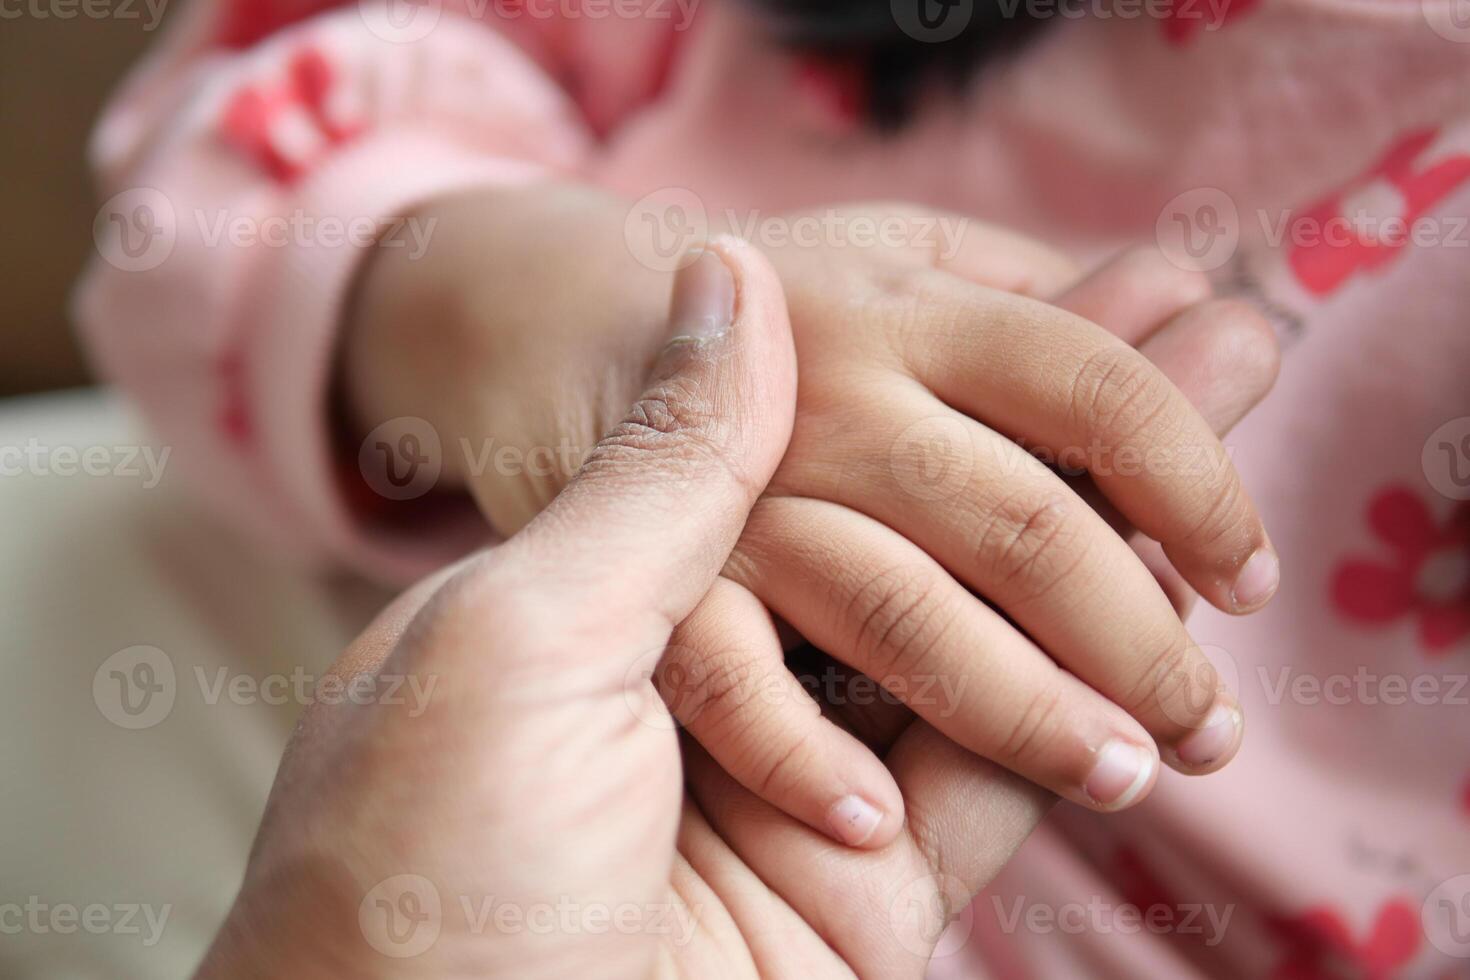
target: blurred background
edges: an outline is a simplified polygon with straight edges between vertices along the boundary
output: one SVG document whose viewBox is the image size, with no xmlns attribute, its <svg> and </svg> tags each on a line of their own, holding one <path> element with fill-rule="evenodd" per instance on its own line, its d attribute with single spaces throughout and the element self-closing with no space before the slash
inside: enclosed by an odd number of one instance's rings
<svg viewBox="0 0 1470 980">
<path fill-rule="evenodd" d="M 186 686 L 195 668 L 287 677 L 303 663 L 318 671 L 382 599 L 270 564 L 200 512 L 171 467 L 156 486 L 134 478 L 61 474 L 12 461 L 0 484 L 5 546 L 0 552 L 0 671 L 7 680 L 0 688 L 0 903 L 10 927 L 0 930 L 0 978 L 14 980 L 147 980 L 190 976 L 234 896 L 277 761 L 301 706 L 207 704 Z M 99 388 L 28 399 L 13 396 L 87 385 L 92 380 L 68 316 L 69 293 L 94 249 L 92 227 L 97 207 L 86 164 L 86 143 L 106 98 L 187 1 L 78 0 L 0 0 L 0 284 L 0 450 L 101 448 L 114 460 L 151 444 L 125 405 Z M 144 729 L 112 711 L 97 678 L 108 678 L 119 657 L 147 656 L 166 674 L 157 714 Z M 49 927 L 49 913 L 84 907 L 118 912 L 101 933 Z"/>
<path fill-rule="evenodd" d="M 0 211 L 8 224 L 0 238 L 0 269 L 5 270 L 0 305 L 0 397 L 87 383 L 90 377 L 67 316 L 68 291 L 93 247 L 91 229 L 96 206 L 84 159 L 87 136 L 109 91 L 161 30 L 143 3 L 119 0 L 90 7 L 90 16 L 78 1 L 67 20 L 54 15 L 69 12 L 64 4 L 39 9 L 28 0 L 0 0 L 0 167 Z M 169 0 L 163 23 L 173 14 Z"/>
</svg>

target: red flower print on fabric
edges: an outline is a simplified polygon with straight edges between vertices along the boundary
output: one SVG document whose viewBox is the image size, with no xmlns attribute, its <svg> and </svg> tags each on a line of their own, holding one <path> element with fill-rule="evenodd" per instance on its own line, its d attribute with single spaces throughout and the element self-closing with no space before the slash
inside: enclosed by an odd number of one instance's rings
<svg viewBox="0 0 1470 980">
<path fill-rule="evenodd" d="M 1436 147 L 1440 132 L 1426 129 L 1412 133 L 1395 144 L 1377 164 L 1350 185 L 1294 217 L 1286 233 L 1290 249 L 1289 262 L 1295 276 L 1305 289 L 1316 295 L 1329 295 L 1357 272 L 1380 269 L 1415 239 L 1414 226 L 1430 209 L 1470 178 L 1470 150 Z"/>
<path fill-rule="evenodd" d="M 1271 975 L 1272 980 L 1343 980 L 1348 977 L 1366 980 L 1391 980 L 1418 952 L 1422 937 L 1418 905 L 1398 898 L 1382 904 L 1364 939 L 1357 939 L 1338 910 L 1323 906 L 1311 909 L 1297 917 L 1270 919 L 1267 925 L 1289 947 L 1285 957 Z"/>
<path fill-rule="evenodd" d="M 1430 655 L 1443 655 L 1470 634 L 1470 501 L 1460 502 L 1446 523 L 1437 523 L 1427 503 L 1407 486 L 1393 486 L 1380 491 L 1369 503 L 1367 518 L 1370 529 L 1392 552 L 1385 559 L 1349 558 L 1339 563 L 1331 579 L 1332 604 L 1347 620 L 1379 627 L 1411 615 L 1416 621 L 1419 643 Z"/>
<path fill-rule="evenodd" d="M 285 78 L 276 84 L 255 84 L 239 90 L 227 104 L 221 123 L 225 140 L 252 158 L 277 181 L 287 184 L 294 182 L 335 147 L 355 138 L 363 129 L 362 123 L 345 118 L 345 109 L 335 98 L 341 91 L 335 69 L 323 53 L 309 46 L 295 53 L 289 64 Z"/>
</svg>

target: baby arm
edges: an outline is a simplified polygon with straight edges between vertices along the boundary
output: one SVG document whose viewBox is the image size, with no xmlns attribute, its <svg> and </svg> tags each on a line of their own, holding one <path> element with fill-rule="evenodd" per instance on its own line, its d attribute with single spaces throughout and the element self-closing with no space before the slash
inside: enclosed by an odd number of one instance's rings
<svg viewBox="0 0 1470 980">
<path fill-rule="evenodd" d="M 75 313 L 99 371 L 125 389 L 215 511 L 268 548 L 321 565 L 352 567 L 398 586 L 462 554 L 484 538 L 481 521 L 438 534 L 420 524 L 408 535 L 367 519 L 342 476 L 355 476 L 357 448 L 335 440 L 331 385 L 346 297 L 366 257 L 384 250 L 418 256 L 433 246 L 439 230 L 414 218 L 414 206 L 470 188 L 514 187 L 582 168 L 593 141 L 582 113 L 550 74 L 570 53 L 499 28 L 493 4 L 479 23 L 446 3 L 431 33 L 399 40 L 365 15 L 371 6 L 318 0 L 297 4 L 255 4 L 242 0 L 199 0 L 171 19 L 167 36 L 111 101 L 92 139 L 91 158 L 105 202 L 95 226 L 98 251 L 76 292 Z M 520 17 L 518 32 L 540 31 L 572 43 L 583 28 Z M 588 78 L 606 90 L 617 88 L 596 72 Z"/>
</svg>

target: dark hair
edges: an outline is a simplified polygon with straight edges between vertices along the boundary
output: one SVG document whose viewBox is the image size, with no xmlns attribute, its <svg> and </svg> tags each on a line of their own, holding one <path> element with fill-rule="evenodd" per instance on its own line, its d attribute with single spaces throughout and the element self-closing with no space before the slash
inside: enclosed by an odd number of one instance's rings
<svg viewBox="0 0 1470 980">
<path fill-rule="evenodd" d="M 853 65 L 865 82 L 866 113 L 874 124 L 890 128 L 903 122 L 923 86 L 935 81 L 958 88 L 985 61 L 1017 50 L 1038 31 L 1045 21 L 1026 13 L 1026 3 L 1009 0 L 749 0 L 766 13 L 782 41 L 814 55 Z M 936 32 L 918 28 L 947 18 L 963 18 L 963 28 Z"/>
</svg>

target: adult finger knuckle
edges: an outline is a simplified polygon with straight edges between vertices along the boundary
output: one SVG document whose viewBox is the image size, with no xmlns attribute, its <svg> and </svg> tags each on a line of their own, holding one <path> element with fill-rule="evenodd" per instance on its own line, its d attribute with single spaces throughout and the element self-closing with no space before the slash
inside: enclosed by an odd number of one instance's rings
<svg viewBox="0 0 1470 980">
<path fill-rule="evenodd" d="M 1027 603 L 1042 598 L 1070 578 L 1086 558 L 1088 550 L 1086 533 L 1074 512 L 1074 507 L 1063 494 L 1048 492 L 1037 494 L 1020 491 L 1003 497 L 983 518 L 983 526 L 978 536 L 977 563 L 992 587 L 1012 602 Z"/>
</svg>

